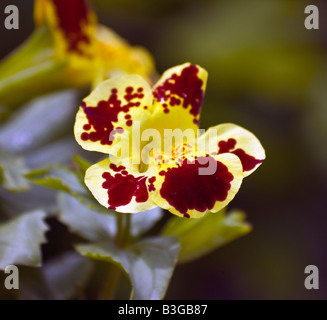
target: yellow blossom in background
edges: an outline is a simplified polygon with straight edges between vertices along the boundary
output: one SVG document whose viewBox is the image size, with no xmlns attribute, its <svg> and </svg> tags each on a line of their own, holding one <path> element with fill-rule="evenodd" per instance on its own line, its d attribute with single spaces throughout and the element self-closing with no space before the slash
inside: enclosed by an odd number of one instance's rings
<svg viewBox="0 0 327 320">
<path fill-rule="evenodd" d="M 16 106 L 34 96 L 56 90 L 73 87 L 83 87 L 87 85 L 95 85 L 113 75 L 125 73 L 138 73 L 150 82 L 155 73 L 154 63 L 151 56 L 144 48 L 131 46 L 123 39 L 113 31 L 106 27 L 98 24 L 96 16 L 86 0 L 35 0 L 34 15 L 36 28 L 32 35 L 20 49 L 0 64 L 0 103 L 6 107 Z M 14 94 L 19 91 L 20 95 Z"/>
</svg>

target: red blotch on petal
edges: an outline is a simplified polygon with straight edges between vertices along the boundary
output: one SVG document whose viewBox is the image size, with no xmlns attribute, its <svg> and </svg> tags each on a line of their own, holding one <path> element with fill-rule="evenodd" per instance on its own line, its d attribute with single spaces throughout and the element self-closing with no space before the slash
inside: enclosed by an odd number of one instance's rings
<svg viewBox="0 0 327 320">
<path fill-rule="evenodd" d="M 87 1 L 83 0 L 52 0 L 57 14 L 59 27 L 62 31 L 67 39 L 68 47 L 68 51 L 74 51 L 83 54 L 80 48 L 80 43 L 89 44 L 90 42 L 89 36 L 83 32 L 82 26 L 90 23 L 88 15 L 90 9 L 88 6 Z"/>
<path fill-rule="evenodd" d="M 132 174 L 127 175 L 123 175 L 125 172 L 115 174 L 113 177 L 109 172 L 105 172 L 102 176 L 105 180 L 102 185 L 103 189 L 107 189 L 108 197 L 108 208 L 114 210 L 118 207 L 127 205 L 131 202 L 134 196 L 136 202 L 146 202 L 148 199 L 148 191 L 146 185 L 146 180 L 147 178 L 143 176 L 136 178 Z"/>
<path fill-rule="evenodd" d="M 206 157 L 195 158 L 194 163 L 188 164 L 186 158 L 179 167 L 169 168 L 166 172 L 162 171 L 158 175 L 164 175 L 165 178 L 160 191 L 161 196 L 168 201 L 168 203 L 185 216 L 188 210 L 192 210 L 194 209 L 201 212 L 212 209 L 217 201 L 222 201 L 226 200 L 229 191 L 231 187 L 231 182 L 234 177 L 223 163 L 217 162 L 217 168 L 214 174 L 210 175 L 199 175 L 199 168 L 209 166 L 211 161 L 216 161 L 215 159 L 210 156 Z"/>
<path fill-rule="evenodd" d="M 92 129 L 95 131 L 89 132 L 83 132 L 80 138 L 84 141 L 90 140 L 94 142 L 99 141 L 103 145 L 111 145 L 112 141 L 109 138 L 110 134 L 121 133 L 125 130 L 120 127 L 114 129 L 114 124 L 118 122 L 118 116 L 120 112 L 127 113 L 133 107 L 137 107 L 141 105 L 140 101 L 132 102 L 132 100 L 139 99 L 139 95 L 133 93 L 134 87 L 128 87 L 124 90 L 128 92 L 125 96 L 127 103 L 124 105 L 118 97 L 118 92 L 116 88 L 112 89 L 108 100 L 100 100 L 96 106 L 87 106 L 83 101 L 81 106 L 89 122 L 83 126 L 83 129 L 88 131 Z M 132 125 L 131 115 L 127 114 L 124 118 L 128 120 L 126 123 L 127 127 Z"/>
<path fill-rule="evenodd" d="M 160 102 L 171 100 L 168 102 L 173 106 L 182 104 L 185 109 L 191 106 L 190 112 L 195 118 L 200 112 L 204 96 L 204 93 L 202 89 L 203 82 L 197 75 L 199 71 L 198 67 L 194 65 L 190 65 L 183 69 L 180 75 L 174 74 L 161 85 L 155 88 L 153 93 L 156 100 Z M 174 95 L 178 96 L 180 99 L 174 97 Z"/>
<path fill-rule="evenodd" d="M 243 170 L 244 171 L 249 171 L 253 169 L 259 164 L 260 164 L 264 161 L 263 160 L 259 160 L 252 156 L 248 154 L 242 149 L 238 148 L 239 149 L 234 150 L 237 143 L 236 139 L 231 138 L 226 141 L 220 141 L 218 144 L 219 149 L 218 154 L 227 153 L 229 152 L 234 154 L 238 156 L 242 164 Z"/>
<path fill-rule="evenodd" d="M 156 190 L 154 184 L 155 180 L 156 182 L 156 177 L 152 177 L 149 179 L 149 183 L 148 190 L 150 191 L 154 191 Z"/>
<path fill-rule="evenodd" d="M 116 172 L 119 172 L 125 169 L 127 169 L 123 166 L 119 166 L 119 167 L 116 165 L 112 163 L 111 163 L 109 167 L 111 167 L 109 168 Z"/>
</svg>

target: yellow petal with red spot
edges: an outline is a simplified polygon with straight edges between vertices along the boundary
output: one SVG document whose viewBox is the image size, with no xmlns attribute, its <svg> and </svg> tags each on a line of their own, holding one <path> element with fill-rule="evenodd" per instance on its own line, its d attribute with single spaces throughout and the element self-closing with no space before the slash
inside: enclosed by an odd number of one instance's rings
<svg viewBox="0 0 327 320">
<path fill-rule="evenodd" d="M 170 128 L 179 128 L 183 130 L 188 128 L 197 129 L 206 86 L 207 76 L 207 72 L 198 65 L 193 65 L 189 63 L 186 63 L 167 70 L 153 88 L 153 93 L 155 102 L 153 108 L 153 117 L 158 120 L 155 124 L 160 128 L 166 128 L 167 125 Z"/>
<path fill-rule="evenodd" d="M 259 167 L 265 158 L 265 152 L 260 142 L 254 134 L 243 128 L 234 124 L 226 123 L 209 128 L 204 135 L 200 136 L 198 140 L 198 148 L 201 150 L 210 154 L 218 154 L 231 153 L 237 155 L 240 159 L 242 163 L 244 174 L 244 176 L 248 176 Z"/>
<path fill-rule="evenodd" d="M 153 177 L 153 168 L 144 173 L 140 173 L 138 165 L 134 165 L 130 163 L 129 159 L 120 160 L 116 159 L 112 161 L 108 158 L 90 167 L 86 172 L 85 179 L 85 183 L 99 203 L 108 208 L 124 213 L 134 213 L 146 211 L 156 207 L 150 199 L 150 193 L 153 192 L 154 188 L 153 184 L 155 177 Z"/>
<path fill-rule="evenodd" d="M 196 156 L 191 154 L 180 159 L 180 161 L 173 160 L 159 167 L 154 184 L 155 190 L 151 196 L 154 203 L 180 217 L 199 218 L 203 216 L 207 211 L 216 212 L 222 209 L 232 200 L 239 189 L 243 178 L 242 167 L 241 163 L 238 157 L 232 154 L 225 154 L 208 156 L 204 154 L 199 154 Z"/>
<path fill-rule="evenodd" d="M 137 133 L 135 134 L 136 128 L 142 126 L 149 120 L 150 116 L 148 108 L 152 101 L 152 96 L 151 89 L 146 81 L 138 75 L 126 75 L 118 78 L 113 78 L 103 82 L 87 97 L 83 101 L 81 106 L 77 114 L 74 129 L 75 137 L 78 143 L 86 150 L 101 152 L 117 156 L 123 157 L 119 152 L 125 153 L 127 157 L 131 156 L 130 152 L 130 148 L 134 148 L 135 143 L 139 139 Z"/>
<path fill-rule="evenodd" d="M 36 26 L 48 25 L 52 32 L 55 43 L 56 54 L 60 57 L 64 57 L 68 54 L 90 59 L 94 52 L 94 37 L 96 25 L 97 23 L 95 15 L 86 0 L 35 0 L 34 13 Z"/>
</svg>

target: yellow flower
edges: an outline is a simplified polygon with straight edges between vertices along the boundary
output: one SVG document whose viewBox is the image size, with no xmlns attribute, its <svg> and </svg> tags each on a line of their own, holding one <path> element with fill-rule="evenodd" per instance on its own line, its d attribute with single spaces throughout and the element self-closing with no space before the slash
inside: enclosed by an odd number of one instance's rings
<svg viewBox="0 0 327 320">
<path fill-rule="evenodd" d="M 110 29 L 97 23 L 96 16 L 86 0 L 35 0 L 34 15 L 36 29 L 19 50 L 15 52 L 0 64 L 0 103 L 7 107 L 16 106 L 35 96 L 60 89 L 75 87 L 79 88 L 89 85 L 94 86 L 113 75 L 125 73 L 135 73 L 139 74 L 149 81 L 155 73 L 154 63 L 149 53 L 143 48 L 130 46 L 127 42 Z"/>
<path fill-rule="evenodd" d="M 265 160 L 265 152 L 257 138 L 250 132 L 234 124 L 221 124 L 209 129 L 203 134 L 198 134 L 198 125 L 206 84 L 207 72 L 199 66 L 186 63 L 166 71 L 152 89 L 144 79 L 137 75 L 127 75 L 107 80 L 100 84 L 82 103 L 77 114 L 74 130 L 76 140 L 86 150 L 96 151 L 111 155 L 110 157 L 90 167 L 86 172 L 85 183 L 98 201 L 104 206 L 119 212 L 132 213 L 145 211 L 157 206 L 164 208 L 178 216 L 197 218 L 202 217 L 206 211 L 217 212 L 230 202 L 238 191 L 244 177 L 252 173 Z"/>
</svg>

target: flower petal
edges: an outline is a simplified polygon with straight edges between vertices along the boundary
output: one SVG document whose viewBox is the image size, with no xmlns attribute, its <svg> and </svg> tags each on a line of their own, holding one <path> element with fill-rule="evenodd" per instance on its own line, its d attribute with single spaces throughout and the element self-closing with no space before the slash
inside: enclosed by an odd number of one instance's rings
<svg viewBox="0 0 327 320">
<path fill-rule="evenodd" d="M 75 53 L 82 56 L 87 56 L 91 54 L 91 45 L 93 42 L 96 24 L 96 18 L 87 1 L 85 0 L 36 0 L 35 5 L 35 21 L 37 26 L 48 24 L 53 33 L 58 54 L 63 55 L 70 53 Z"/>
<path fill-rule="evenodd" d="M 154 61 L 151 55 L 144 47 L 132 46 L 124 39 L 112 30 L 102 25 L 98 25 L 95 36 L 96 38 L 96 55 L 104 72 L 102 78 L 106 79 L 116 75 L 122 74 L 122 72 L 129 74 L 137 74 L 143 77 L 150 83 L 155 73 Z M 100 76 L 100 81 L 103 80 Z"/>
<path fill-rule="evenodd" d="M 149 119 L 150 115 L 147 109 L 152 102 L 152 95 L 151 90 L 147 82 L 138 75 L 126 75 L 121 77 L 110 79 L 101 83 L 89 96 L 84 99 L 77 115 L 74 129 L 76 141 L 86 150 L 95 151 L 116 155 L 118 149 L 123 149 L 129 151 L 129 147 L 132 142 L 131 135 L 132 129 L 132 125 L 137 124 L 141 125 Z"/>
<path fill-rule="evenodd" d="M 111 158 L 112 162 L 110 159 L 106 159 L 90 167 L 86 172 L 85 179 L 85 183 L 99 203 L 108 208 L 118 212 L 131 213 L 143 212 L 155 208 L 156 206 L 150 199 L 150 194 L 154 189 L 154 179 L 150 170 L 144 173 L 140 173 L 137 165 L 132 165 L 127 158 L 122 161 Z"/>
<path fill-rule="evenodd" d="M 151 196 L 152 201 L 161 207 L 168 210 L 177 216 L 193 218 L 200 218 L 209 210 L 213 212 L 217 212 L 227 205 L 232 200 L 239 189 L 243 178 L 242 167 L 241 163 L 238 157 L 232 154 L 228 154 L 214 155 L 210 156 L 203 154 L 204 155 L 182 157 L 181 161 L 171 161 L 161 166 L 157 173 L 154 185 L 155 190 Z"/>
<path fill-rule="evenodd" d="M 189 63 L 185 63 L 185 64 L 169 69 L 164 73 L 153 89 L 153 93 L 155 101 L 153 115 L 153 116 L 159 118 L 161 123 L 168 124 L 172 121 L 177 122 L 175 127 L 183 130 L 189 128 L 198 129 L 199 118 L 202 104 L 204 97 L 204 93 L 206 86 L 207 76 L 207 72 L 198 65 L 193 65 Z"/>
<path fill-rule="evenodd" d="M 200 136 L 198 140 L 198 147 L 199 149 L 212 155 L 218 154 L 231 153 L 237 155 L 240 159 L 243 167 L 244 177 L 248 176 L 258 168 L 265 158 L 265 152 L 261 144 L 254 134 L 243 128 L 234 124 L 226 123 L 209 128 L 204 135 Z"/>
</svg>

